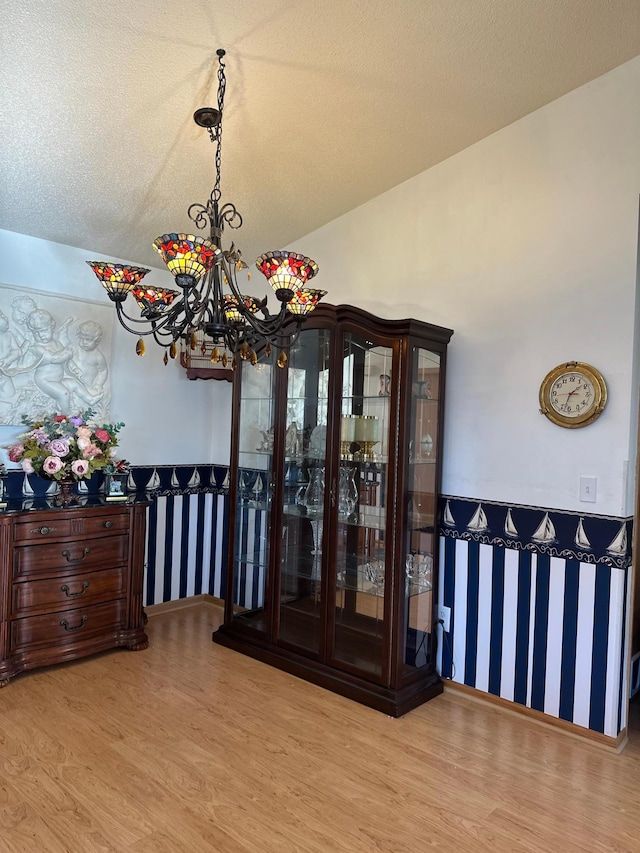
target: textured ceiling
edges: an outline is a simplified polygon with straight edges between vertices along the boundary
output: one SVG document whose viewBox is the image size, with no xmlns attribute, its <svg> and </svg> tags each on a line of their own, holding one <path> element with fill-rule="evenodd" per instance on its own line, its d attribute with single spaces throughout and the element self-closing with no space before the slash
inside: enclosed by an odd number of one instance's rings
<svg viewBox="0 0 640 853">
<path fill-rule="evenodd" d="M 188 205 L 207 200 L 214 177 L 213 148 L 206 132 L 193 124 L 193 110 L 216 102 L 216 48 L 227 49 L 227 85 L 222 156 L 222 199 L 234 201 L 244 218 L 243 230 L 233 236 L 249 263 L 262 251 L 283 246 L 640 53 L 640 0 L 265 0 L 221 0 L 177 3 L 173 0 L 90 0 L 14 0 L 3 9 L 0 37 L 1 120 L 0 227 L 143 263 L 161 265 L 150 243 L 165 231 L 189 229 Z"/>
</svg>

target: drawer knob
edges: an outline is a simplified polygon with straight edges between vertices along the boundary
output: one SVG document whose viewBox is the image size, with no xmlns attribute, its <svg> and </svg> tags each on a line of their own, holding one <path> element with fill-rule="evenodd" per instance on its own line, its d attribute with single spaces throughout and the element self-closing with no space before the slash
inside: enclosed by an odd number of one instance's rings
<svg viewBox="0 0 640 853">
<path fill-rule="evenodd" d="M 62 551 L 62 556 L 64 556 L 68 563 L 76 563 L 82 561 L 90 552 L 90 547 L 85 547 L 82 554 L 78 557 L 71 557 L 71 552 L 66 549 Z"/>
<path fill-rule="evenodd" d="M 90 585 L 90 581 L 84 581 L 82 587 L 82 588 L 79 592 L 71 593 L 67 584 L 63 584 L 60 589 L 69 598 L 73 598 L 78 597 L 83 595 Z"/>
<path fill-rule="evenodd" d="M 51 532 L 55 531 L 55 527 L 43 526 L 39 528 L 35 528 L 30 531 L 31 533 L 36 534 L 46 535 Z"/>
<path fill-rule="evenodd" d="M 113 521 L 109 520 L 104 522 L 104 526 L 106 529 L 110 529 L 113 525 Z"/>
<path fill-rule="evenodd" d="M 82 628 L 87 621 L 89 616 L 83 615 L 79 624 L 75 626 L 70 626 L 66 619 L 62 619 L 60 622 L 60 626 L 64 628 L 68 632 L 76 631 Z"/>
</svg>

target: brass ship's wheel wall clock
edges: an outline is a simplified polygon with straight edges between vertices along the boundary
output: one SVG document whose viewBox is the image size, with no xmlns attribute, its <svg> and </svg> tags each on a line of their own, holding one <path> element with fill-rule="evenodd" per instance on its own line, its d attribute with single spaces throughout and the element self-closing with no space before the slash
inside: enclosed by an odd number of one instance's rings
<svg viewBox="0 0 640 853">
<path fill-rule="evenodd" d="M 569 428 L 579 428 L 589 425 L 598 418 L 604 409 L 607 401 L 607 387 L 602 374 L 594 367 L 583 362 L 571 361 L 557 366 L 548 373 L 540 386 L 539 397 L 541 413 L 558 426 Z"/>
</svg>

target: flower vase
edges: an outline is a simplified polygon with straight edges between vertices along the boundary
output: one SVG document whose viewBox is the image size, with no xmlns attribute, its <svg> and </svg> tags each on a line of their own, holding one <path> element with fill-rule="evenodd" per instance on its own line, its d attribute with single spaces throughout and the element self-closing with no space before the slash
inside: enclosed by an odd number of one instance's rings
<svg viewBox="0 0 640 853">
<path fill-rule="evenodd" d="M 59 492 L 55 498 L 54 503 L 59 506 L 67 506 L 77 502 L 78 498 L 73 492 L 73 488 L 75 483 L 75 479 L 72 475 L 67 475 L 62 477 L 58 480 Z"/>
</svg>

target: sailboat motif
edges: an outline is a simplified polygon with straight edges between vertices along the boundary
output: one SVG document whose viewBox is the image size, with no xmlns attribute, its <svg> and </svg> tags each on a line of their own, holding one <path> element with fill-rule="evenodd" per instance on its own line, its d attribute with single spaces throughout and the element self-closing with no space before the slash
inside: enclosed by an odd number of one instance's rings
<svg viewBox="0 0 640 853">
<path fill-rule="evenodd" d="M 477 504 L 479 505 L 467 525 L 467 529 L 476 532 L 482 532 L 488 530 L 488 521 L 481 504 Z"/>
<path fill-rule="evenodd" d="M 519 536 L 518 531 L 513 521 L 511 513 L 511 508 L 508 508 L 505 520 L 504 531 L 506 536 L 514 538 Z"/>
<path fill-rule="evenodd" d="M 542 521 L 532 536 L 533 541 L 543 544 L 551 543 L 556 541 L 556 533 L 555 528 L 549 517 L 549 513 L 545 513 Z"/>
<path fill-rule="evenodd" d="M 127 489 L 134 492 L 137 491 L 137 486 L 132 472 L 130 470 L 127 480 Z"/>
<path fill-rule="evenodd" d="M 221 487 L 223 489 L 229 489 L 230 485 L 230 471 L 228 470 Z"/>
<path fill-rule="evenodd" d="M 627 553 L 627 532 L 626 523 L 623 522 L 618 532 L 607 548 L 607 552 L 613 556 L 625 556 Z"/>
<path fill-rule="evenodd" d="M 154 490 L 159 488 L 161 484 L 160 477 L 158 473 L 156 468 L 154 468 L 150 479 L 146 486 L 147 490 Z"/>
<path fill-rule="evenodd" d="M 264 489 L 262 477 L 258 474 L 255 481 L 253 488 L 254 495 L 258 495 Z"/>
<path fill-rule="evenodd" d="M 584 549 L 591 549 L 591 544 L 584 530 L 582 516 L 579 520 L 574 539 L 574 542 L 577 547 Z"/>
<path fill-rule="evenodd" d="M 77 484 L 77 489 L 79 493 L 84 494 L 88 494 L 88 488 L 86 482 L 83 480 L 78 480 L 76 486 Z M 48 492 L 46 493 L 49 493 L 49 489 Z"/>
<path fill-rule="evenodd" d="M 196 487 L 200 485 L 200 476 L 196 467 L 193 474 L 190 479 L 188 483 L 188 487 Z"/>
<path fill-rule="evenodd" d="M 23 480 L 23 485 L 22 489 L 23 495 L 29 497 L 34 495 L 34 492 L 30 482 L 27 474 L 25 474 Z M 52 485 L 58 485 L 53 483 Z"/>
<path fill-rule="evenodd" d="M 180 487 L 180 483 L 177 476 L 175 468 L 172 470 L 171 483 L 171 487 L 174 488 L 178 488 Z"/>
<path fill-rule="evenodd" d="M 55 495 L 59 492 L 59 487 L 57 481 L 53 480 L 48 488 L 46 492 L 46 495 Z"/>
<path fill-rule="evenodd" d="M 447 499 L 443 515 L 443 522 L 446 526 L 453 527 L 455 526 L 455 520 L 453 516 L 450 507 L 450 503 Z"/>
</svg>

